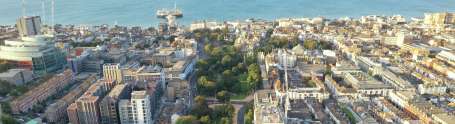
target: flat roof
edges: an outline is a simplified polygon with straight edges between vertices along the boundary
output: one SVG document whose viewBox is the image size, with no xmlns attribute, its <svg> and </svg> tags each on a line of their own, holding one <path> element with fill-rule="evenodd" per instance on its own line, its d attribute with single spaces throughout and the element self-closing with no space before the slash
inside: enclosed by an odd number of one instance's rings
<svg viewBox="0 0 455 124">
<path fill-rule="evenodd" d="M 11 77 L 17 74 L 18 73 L 22 72 L 23 71 L 28 71 L 25 69 L 9 69 L 8 71 L 1 73 L 0 72 L 0 77 Z"/>
<path fill-rule="evenodd" d="M 119 84 L 115 86 L 108 95 L 108 96 L 113 97 L 118 97 L 122 92 L 126 86 L 125 84 Z"/>
<path fill-rule="evenodd" d="M 443 121 L 445 121 L 447 123 L 451 123 L 455 122 L 455 116 L 451 115 L 449 115 L 446 113 L 441 113 L 439 114 L 434 114 L 434 116 L 442 120 Z"/>
<path fill-rule="evenodd" d="M 142 99 L 146 98 L 147 94 L 146 91 L 133 91 L 131 94 L 131 98 L 134 99 Z"/>
</svg>

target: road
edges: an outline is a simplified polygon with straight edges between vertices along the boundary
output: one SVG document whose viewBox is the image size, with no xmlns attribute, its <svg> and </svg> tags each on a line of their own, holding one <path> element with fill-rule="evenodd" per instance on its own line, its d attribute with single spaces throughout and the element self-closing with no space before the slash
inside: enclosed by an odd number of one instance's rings
<svg viewBox="0 0 455 124">
<path fill-rule="evenodd" d="M 244 118 L 246 106 L 244 105 L 242 105 L 240 109 L 236 112 L 237 114 L 237 124 L 244 124 Z"/>
<path fill-rule="evenodd" d="M 193 102 L 195 96 L 197 96 L 197 76 L 195 72 L 193 72 L 189 77 L 189 85 L 190 89 L 189 94 L 189 105 L 191 106 Z M 205 44 L 205 40 L 197 43 L 197 59 L 206 59 L 207 57 L 203 49 Z"/>
<path fill-rule="evenodd" d="M 191 106 L 193 104 L 194 98 L 197 94 L 197 77 L 195 72 L 194 72 L 190 75 L 189 80 L 189 85 L 190 89 L 189 94 L 189 106 Z"/>
</svg>

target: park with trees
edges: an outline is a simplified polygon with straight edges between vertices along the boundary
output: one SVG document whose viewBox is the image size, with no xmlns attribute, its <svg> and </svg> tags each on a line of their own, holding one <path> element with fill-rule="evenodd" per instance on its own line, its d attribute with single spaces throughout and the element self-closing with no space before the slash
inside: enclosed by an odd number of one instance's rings
<svg viewBox="0 0 455 124">
<path fill-rule="evenodd" d="M 259 66 L 256 62 L 256 57 L 253 55 L 249 55 L 243 54 L 236 48 L 232 44 L 226 43 L 218 43 L 218 45 L 214 45 L 211 43 L 209 43 L 204 46 L 204 51 L 208 58 L 198 60 L 196 66 L 196 73 L 198 78 L 197 83 L 198 93 L 205 96 L 211 97 L 215 96 L 220 92 L 233 95 L 233 98 L 240 98 L 237 96 L 245 96 L 252 92 L 256 88 L 260 87 L 260 81 L 261 79 L 260 74 L 260 70 Z"/>
<path fill-rule="evenodd" d="M 233 123 L 232 120 L 235 110 L 232 104 L 224 104 L 216 105 L 210 108 L 207 102 L 206 98 L 203 96 L 196 96 L 194 101 L 196 102 L 193 105 L 190 109 L 190 114 L 188 115 L 182 116 L 177 119 L 176 124 L 229 124 Z"/>
<path fill-rule="evenodd" d="M 196 96 L 188 114 L 179 118 L 176 123 L 179 124 L 231 124 L 234 118 L 235 108 L 231 103 L 231 99 L 242 99 L 254 92 L 254 90 L 261 87 L 261 79 L 260 68 L 257 63 L 257 59 L 255 55 L 248 55 L 241 52 L 238 48 L 234 47 L 233 41 L 230 41 L 227 29 L 221 29 L 219 30 L 205 30 L 195 31 L 194 36 L 201 43 L 205 43 L 202 50 L 203 54 L 197 62 L 196 64 L 197 86 L 197 91 L 199 96 Z M 209 105 L 206 99 L 213 99 L 215 97 L 220 104 L 215 104 Z"/>
</svg>

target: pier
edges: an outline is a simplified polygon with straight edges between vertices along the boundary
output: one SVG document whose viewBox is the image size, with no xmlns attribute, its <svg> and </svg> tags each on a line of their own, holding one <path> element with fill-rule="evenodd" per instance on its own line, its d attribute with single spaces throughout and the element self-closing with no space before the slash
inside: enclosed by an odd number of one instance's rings
<svg viewBox="0 0 455 124">
<path fill-rule="evenodd" d="M 156 15 L 158 16 L 156 17 L 162 18 L 166 18 L 168 16 L 182 17 L 183 15 L 182 11 L 178 9 L 171 10 L 165 9 L 160 9 L 162 10 L 157 10 Z"/>
</svg>

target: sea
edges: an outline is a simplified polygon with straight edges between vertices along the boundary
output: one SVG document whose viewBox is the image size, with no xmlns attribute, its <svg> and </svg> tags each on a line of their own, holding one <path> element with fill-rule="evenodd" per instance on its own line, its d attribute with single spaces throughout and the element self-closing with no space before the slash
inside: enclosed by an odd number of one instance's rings
<svg viewBox="0 0 455 124">
<path fill-rule="evenodd" d="M 328 18 L 351 17 L 356 18 L 367 15 L 401 15 L 407 18 L 416 17 L 423 17 L 426 12 L 455 12 L 455 0 L 55 0 L 55 23 L 62 24 L 88 25 L 97 25 L 104 24 L 113 25 L 115 24 L 127 26 L 155 26 L 161 22 L 166 21 L 156 17 L 156 11 L 165 8 L 173 9 L 175 7 L 183 11 L 183 17 L 177 20 L 179 24 L 188 25 L 195 21 L 207 20 L 224 21 L 230 21 L 243 20 L 251 18 L 272 20 L 282 18 L 318 17 L 320 16 Z M 25 0 L 24 4 L 21 0 L 0 0 L 0 25 L 9 25 L 14 24 L 16 19 L 22 15 L 25 7 L 25 15 L 40 15 L 44 24 L 51 24 L 51 0 Z"/>
</svg>

